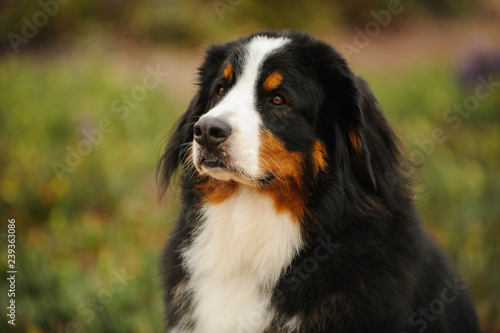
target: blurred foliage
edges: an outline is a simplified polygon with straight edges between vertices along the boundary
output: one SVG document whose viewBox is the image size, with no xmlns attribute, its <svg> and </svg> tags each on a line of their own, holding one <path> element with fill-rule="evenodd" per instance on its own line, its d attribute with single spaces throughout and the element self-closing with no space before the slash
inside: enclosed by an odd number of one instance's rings
<svg viewBox="0 0 500 333">
<path fill-rule="evenodd" d="M 11 42 L 14 34 L 30 42 L 19 44 L 19 49 L 34 48 L 46 45 L 51 42 L 65 43 L 68 39 L 81 37 L 94 30 L 111 32 L 116 36 L 139 39 L 143 41 L 178 43 L 196 45 L 211 39 L 219 40 L 225 36 L 234 37 L 234 27 L 238 26 L 240 31 L 252 31 L 263 28 L 270 29 L 284 28 L 303 29 L 319 32 L 338 28 L 339 23 L 354 26 L 363 26 L 369 21 L 374 19 L 372 13 L 387 9 L 393 3 L 406 10 L 391 19 L 395 22 L 403 22 L 417 14 L 426 13 L 442 17 L 456 16 L 480 7 L 489 0 L 476 1 L 468 0 L 421 0 L 412 2 L 395 0 L 365 0 L 353 2 L 323 0 L 312 2 L 293 0 L 277 0 L 272 2 L 265 0 L 248 1 L 238 0 L 106 0 L 97 1 L 66 0 L 15 1 L 8 0 L 0 2 L 0 52 L 12 51 Z M 36 38 L 30 37 L 33 32 Z"/>
<path fill-rule="evenodd" d="M 157 275 L 158 257 L 175 214 L 165 214 L 162 210 L 176 204 L 170 200 L 161 208 L 157 201 L 154 173 L 161 138 L 180 113 L 161 83 L 122 120 L 113 112 L 112 102 L 143 82 L 146 70 L 131 74 L 87 52 L 84 57 L 52 60 L 29 56 L 3 58 L 0 64 L 0 215 L 3 221 L 14 216 L 17 222 L 16 262 L 17 271 L 17 332 L 154 332 L 163 330 L 161 301 Z M 81 130 L 85 127 L 95 129 L 103 118 L 110 118 L 114 127 L 72 171 L 59 179 L 52 166 L 53 162 L 66 163 L 66 147 L 76 148 L 82 140 Z M 1 257 L 6 258 L 6 228 L 1 233 Z M 2 282 L 0 290 L 3 308 L 7 285 Z M 121 284 L 116 281 L 116 275 L 131 277 Z M 3 319 L 0 323 L 0 331 L 5 332 L 8 324 Z M 7 272 L 6 260 L 1 260 L 0 269 Z"/>
</svg>

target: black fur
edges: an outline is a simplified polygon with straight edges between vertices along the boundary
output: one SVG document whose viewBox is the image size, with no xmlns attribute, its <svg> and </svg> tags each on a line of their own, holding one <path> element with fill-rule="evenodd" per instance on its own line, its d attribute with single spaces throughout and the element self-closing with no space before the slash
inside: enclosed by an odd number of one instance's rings
<svg viewBox="0 0 500 333">
<path fill-rule="evenodd" d="M 479 332 L 475 312 L 460 276 L 453 270 L 433 239 L 423 231 L 412 200 L 412 181 L 404 172 L 407 163 L 399 147 L 399 142 L 365 81 L 353 74 L 341 56 L 328 45 L 303 34 L 291 32 L 260 32 L 268 36 L 288 36 L 293 40 L 282 50 L 268 58 L 262 68 L 262 81 L 271 72 L 278 69 L 285 75 L 284 84 L 280 91 L 294 108 L 291 112 L 281 113 L 268 110 L 266 104 L 258 105 L 265 125 L 290 151 L 309 152 L 314 139 L 320 139 L 326 145 L 328 169 L 317 177 L 312 174 L 312 167 L 304 168 L 308 195 L 305 203 L 307 212 L 303 222 L 306 246 L 283 273 L 275 288 L 272 301 L 277 313 L 267 332 L 285 332 L 281 325 L 296 314 L 301 314 L 305 319 L 299 332 L 430 332 L 468 333 Z M 183 145 L 193 140 L 193 123 L 212 106 L 215 81 L 219 79 L 226 60 L 241 56 L 240 49 L 252 36 L 237 41 L 211 47 L 200 70 L 199 91 L 174 129 L 158 168 L 162 192 L 166 189 L 175 170 L 184 162 Z M 190 310 L 191 303 L 174 300 L 174 288 L 189 278 L 182 265 L 178 251 L 189 243 L 193 226 L 199 217 L 198 211 L 201 195 L 194 186 L 197 179 L 181 173 L 182 205 L 178 222 L 163 253 L 161 275 L 165 292 L 166 318 L 169 327 L 174 327 L 183 313 Z M 356 133 L 361 143 L 361 150 L 354 148 L 349 131 Z M 260 88 L 257 99 L 266 101 L 266 93 Z"/>
</svg>

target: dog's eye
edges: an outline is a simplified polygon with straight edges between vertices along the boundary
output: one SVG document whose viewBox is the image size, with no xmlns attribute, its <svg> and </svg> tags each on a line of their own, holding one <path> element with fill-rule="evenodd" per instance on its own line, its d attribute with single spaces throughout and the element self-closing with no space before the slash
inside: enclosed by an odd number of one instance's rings
<svg viewBox="0 0 500 333">
<path fill-rule="evenodd" d="M 275 95 L 272 100 L 272 102 L 273 104 L 278 106 L 284 104 L 284 98 L 280 95 Z"/>
<path fill-rule="evenodd" d="M 218 97 L 220 97 L 224 96 L 225 92 L 225 90 L 223 86 L 221 84 L 218 88 L 217 93 Z"/>
</svg>

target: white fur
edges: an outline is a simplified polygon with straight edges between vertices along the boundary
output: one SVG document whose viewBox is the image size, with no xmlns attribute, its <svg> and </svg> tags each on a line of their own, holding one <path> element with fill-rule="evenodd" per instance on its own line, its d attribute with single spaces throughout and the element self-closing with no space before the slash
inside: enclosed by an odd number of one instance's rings
<svg viewBox="0 0 500 333">
<path fill-rule="evenodd" d="M 186 267 L 190 275 L 188 286 L 194 297 L 194 317 L 197 324 L 194 332 L 217 333 L 262 332 L 270 322 L 274 314 L 270 306 L 271 292 L 284 268 L 288 266 L 303 244 L 299 224 L 287 212 L 277 213 L 274 208 L 272 199 L 260 193 L 254 188 L 242 185 L 234 195 L 217 205 L 207 204 L 202 209 L 202 217 L 192 244 L 182 254 Z"/>
<path fill-rule="evenodd" d="M 260 142 L 259 137 L 262 121 L 256 107 L 256 82 L 263 62 L 270 53 L 284 46 L 290 40 L 285 38 L 270 38 L 263 36 L 256 36 L 247 44 L 242 73 L 238 78 L 236 83 L 216 106 L 202 117 L 217 117 L 229 123 L 233 130 L 231 135 L 227 142 L 228 146 L 227 150 L 235 169 L 240 170 L 241 174 L 232 173 L 222 170 L 206 168 L 202 166 L 199 171 L 226 182 L 231 179 L 244 183 L 262 176 L 263 172 L 260 168 L 259 159 L 259 148 Z M 193 160 L 195 164 L 200 147 L 198 143 L 193 140 Z"/>
<path fill-rule="evenodd" d="M 302 316 L 299 314 L 297 314 L 285 323 L 284 328 L 286 331 L 288 333 L 298 332 L 301 324 L 302 322 Z"/>
<path fill-rule="evenodd" d="M 220 204 L 205 204 L 201 209 L 201 214 L 193 240 L 182 252 L 183 261 L 189 277 L 185 292 L 193 296 L 192 315 L 196 325 L 192 333 L 261 333 L 270 323 L 275 313 L 271 305 L 271 293 L 283 269 L 288 266 L 303 245 L 301 230 L 298 221 L 287 212 L 276 212 L 272 198 L 259 192 L 255 187 L 248 186 L 248 179 L 257 178 L 263 173 L 259 164 L 259 137 L 262 121 L 256 108 L 256 83 L 262 63 L 270 53 L 286 44 L 290 40 L 283 38 L 271 38 L 259 36 L 251 40 L 247 46 L 241 73 L 236 83 L 216 106 L 204 116 L 221 118 L 232 126 L 232 134 L 226 142 L 226 151 L 235 167 L 242 174 L 237 174 L 221 169 L 200 167 L 197 171 L 225 181 L 232 179 L 241 183 L 236 192 Z M 193 159 L 195 163 L 200 146 L 193 140 Z M 288 323 L 289 329 L 296 325 L 295 319 Z M 174 332 L 184 332 L 182 327 L 176 327 Z"/>
</svg>

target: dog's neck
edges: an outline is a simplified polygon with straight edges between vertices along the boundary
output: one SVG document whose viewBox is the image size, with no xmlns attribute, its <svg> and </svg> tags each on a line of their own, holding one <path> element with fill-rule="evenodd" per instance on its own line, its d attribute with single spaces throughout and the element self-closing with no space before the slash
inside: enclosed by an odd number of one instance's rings
<svg viewBox="0 0 500 333">
<path fill-rule="evenodd" d="M 234 193 L 220 204 L 206 203 L 201 208 L 200 222 L 193 236 L 192 243 L 183 252 L 183 257 L 190 275 L 189 288 L 194 298 L 194 316 L 205 332 L 216 332 L 237 331 L 239 326 L 257 313 L 262 312 L 262 319 L 258 326 L 266 327 L 271 312 L 270 307 L 271 292 L 284 268 L 288 266 L 300 250 L 303 244 L 300 226 L 291 214 L 285 211 L 277 212 L 272 198 L 249 186 L 240 185 Z"/>
</svg>

